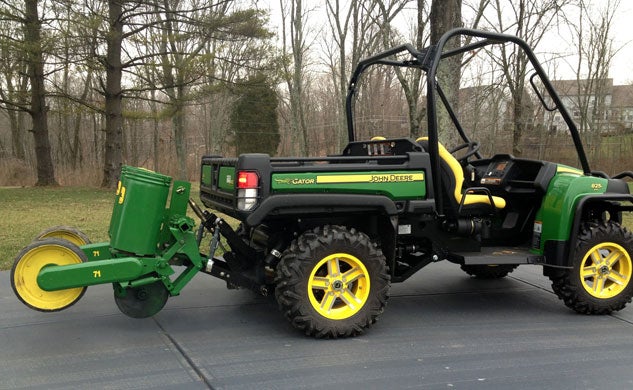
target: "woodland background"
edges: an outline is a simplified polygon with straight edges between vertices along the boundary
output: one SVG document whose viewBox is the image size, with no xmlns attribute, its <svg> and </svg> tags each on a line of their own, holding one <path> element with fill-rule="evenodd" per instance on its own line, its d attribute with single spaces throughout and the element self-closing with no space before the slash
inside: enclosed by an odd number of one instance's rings
<svg viewBox="0 0 633 390">
<path fill-rule="evenodd" d="M 57 185 L 115 186 L 121 164 L 141 166 L 184 179 L 197 180 L 200 156 L 207 154 L 233 156 L 250 150 L 284 156 L 338 154 L 347 140 L 344 110 L 349 75 L 360 59 L 396 45 L 410 43 L 421 48 L 435 41 L 449 28 L 461 26 L 518 35 L 532 46 L 554 80 L 561 61 L 571 66 L 573 78 L 587 88 L 582 95 L 595 97 L 579 107 L 579 124 L 595 167 L 612 172 L 628 168 L 631 141 L 626 133 L 605 135 L 599 124 L 601 80 L 607 80 L 614 55 L 622 48 L 614 44 L 613 20 L 621 4 L 616 0 L 382 0 L 342 1 L 273 0 L 269 2 L 234 0 L 152 0 L 146 1 L 100 0 L 0 0 L 0 186 Z M 425 127 L 424 81 L 418 72 L 374 69 L 367 74 L 356 108 L 356 125 L 369 133 L 388 134 L 393 127 L 415 136 Z M 495 108 L 488 107 L 480 115 L 489 117 L 491 112 L 505 112 L 496 122 L 512 127 L 508 140 L 514 153 L 521 156 L 530 130 L 526 118 L 535 115 L 524 90 L 527 70 L 525 57 L 514 51 L 499 53 L 500 75 L 510 86 Z M 545 132 L 541 139 L 547 146 L 539 157 L 556 160 L 558 134 Z M 448 92 L 461 98 L 460 81 L 450 69 L 439 75 Z"/>
</svg>

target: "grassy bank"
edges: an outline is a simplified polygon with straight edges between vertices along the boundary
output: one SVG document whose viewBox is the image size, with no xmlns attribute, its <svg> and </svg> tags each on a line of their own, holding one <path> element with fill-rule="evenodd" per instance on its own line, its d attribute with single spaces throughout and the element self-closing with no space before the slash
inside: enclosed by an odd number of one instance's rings
<svg viewBox="0 0 633 390">
<path fill-rule="evenodd" d="M 27 187 L 23 188 L 0 188 L 0 270 L 9 269 L 16 254 L 25 246 L 40 232 L 46 228 L 57 225 L 67 225 L 76 227 L 88 235 L 92 242 L 107 241 L 108 237 L 107 233 L 114 197 L 114 191 L 94 188 L 69 188 L 65 187 L 55 188 L 42 188 Z"/>
</svg>

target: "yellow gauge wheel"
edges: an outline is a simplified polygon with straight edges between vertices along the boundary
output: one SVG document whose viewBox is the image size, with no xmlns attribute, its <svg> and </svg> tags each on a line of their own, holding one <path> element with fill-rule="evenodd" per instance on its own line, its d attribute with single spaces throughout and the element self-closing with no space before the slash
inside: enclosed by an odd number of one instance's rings
<svg viewBox="0 0 633 390">
<path fill-rule="evenodd" d="M 588 250 L 582 260 L 580 268 L 580 277 L 583 288 L 592 296 L 597 298 L 604 299 L 612 298 L 618 295 L 624 291 L 630 282 L 633 271 L 633 265 L 630 254 L 623 247 L 618 244 L 610 242 L 602 242 Z"/>
<path fill-rule="evenodd" d="M 68 226 L 55 226 L 44 230 L 36 236 L 36 240 L 39 240 L 51 238 L 56 238 L 66 240 L 78 246 L 86 245 L 90 243 L 88 236 L 84 233 L 76 228 Z"/>
<path fill-rule="evenodd" d="M 340 320 L 351 317 L 361 309 L 368 299 L 370 290 L 370 279 L 367 269 L 359 259 L 352 255 L 345 253 L 335 253 L 324 258 L 317 263 L 309 277 L 308 284 L 308 296 L 313 308 L 321 315 L 329 319 Z"/>
<path fill-rule="evenodd" d="M 41 289 L 37 282 L 37 277 L 42 269 L 50 265 L 63 265 L 78 264 L 84 262 L 86 258 L 82 251 L 75 245 L 65 240 L 54 238 L 33 242 L 22 250 L 15 259 L 11 272 L 11 281 L 14 292 L 23 303 L 32 308 L 41 311 L 58 311 L 69 307 L 81 298 L 87 287 L 76 288 L 54 291 L 46 291 Z"/>
</svg>

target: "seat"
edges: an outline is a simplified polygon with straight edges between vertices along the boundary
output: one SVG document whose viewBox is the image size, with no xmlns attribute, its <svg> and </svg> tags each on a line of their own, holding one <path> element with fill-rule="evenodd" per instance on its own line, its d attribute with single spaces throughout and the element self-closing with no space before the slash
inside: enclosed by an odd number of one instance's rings
<svg viewBox="0 0 633 390">
<path fill-rule="evenodd" d="M 486 189 L 478 188 L 462 188 L 464 181 L 464 175 L 462 167 L 455 157 L 438 141 L 438 150 L 441 161 L 442 181 L 447 198 L 457 213 L 461 210 L 470 212 L 484 210 L 490 211 L 492 205 L 493 211 L 505 208 L 507 202 L 503 198 L 496 196 L 492 196 L 480 193 Z M 428 137 L 421 137 L 415 140 L 426 150 L 429 151 L 428 142 Z M 469 191 L 481 192 L 479 193 L 470 193 Z"/>
</svg>

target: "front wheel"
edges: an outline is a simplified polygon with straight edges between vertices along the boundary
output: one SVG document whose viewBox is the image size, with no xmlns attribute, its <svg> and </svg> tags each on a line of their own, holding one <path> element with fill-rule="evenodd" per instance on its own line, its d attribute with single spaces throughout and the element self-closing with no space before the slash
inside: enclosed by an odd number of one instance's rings
<svg viewBox="0 0 633 390">
<path fill-rule="evenodd" d="M 353 336 L 360 334 L 375 322 L 384 309 L 388 296 L 390 278 L 384 254 L 364 233 L 338 226 L 324 226 L 306 232 L 297 238 L 284 253 L 277 269 L 276 286 L 275 295 L 281 310 L 294 327 L 303 331 L 308 335 L 320 338 L 331 338 Z"/>
<path fill-rule="evenodd" d="M 582 226 L 572 256 L 573 268 L 556 277 L 551 277 L 553 290 L 566 305 L 577 312 L 585 314 L 605 314 L 622 309 L 631 301 L 633 294 L 633 285 L 631 281 L 633 274 L 633 235 L 615 221 L 587 223 Z"/>
</svg>

